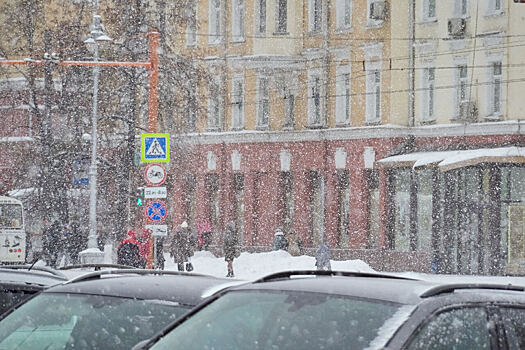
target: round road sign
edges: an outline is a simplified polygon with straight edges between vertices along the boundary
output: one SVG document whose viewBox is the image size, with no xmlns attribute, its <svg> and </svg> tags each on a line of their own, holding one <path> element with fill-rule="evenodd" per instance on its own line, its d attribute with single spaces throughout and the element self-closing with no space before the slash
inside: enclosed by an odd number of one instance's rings
<svg viewBox="0 0 525 350">
<path fill-rule="evenodd" d="M 145 174 L 145 179 L 148 184 L 152 186 L 158 186 L 162 184 L 163 184 L 166 179 L 167 175 L 167 173 L 165 169 L 162 165 L 158 164 L 151 164 L 146 167 Z"/>
<path fill-rule="evenodd" d="M 149 201 L 146 206 L 146 214 L 149 219 L 154 222 L 157 223 L 163 222 L 166 216 L 167 212 L 167 210 L 165 204 L 161 201 L 156 200 L 154 201 Z"/>
</svg>

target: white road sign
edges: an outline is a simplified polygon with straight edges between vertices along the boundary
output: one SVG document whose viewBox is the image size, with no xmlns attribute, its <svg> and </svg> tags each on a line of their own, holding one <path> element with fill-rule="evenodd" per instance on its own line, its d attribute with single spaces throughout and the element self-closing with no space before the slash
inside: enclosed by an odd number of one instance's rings
<svg viewBox="0 0 525 350">
<path fill-rule="evenodd" d="M 158 164 L 151 164 L 146 167 L 145 174 L 145 179 L 148 184 L 152 186 L 158 186 L 162 184 L 166 179 L 167 173 L 165 169 L 162 165 Z"/>
<path fill-rule="evenodd" d="M 151 230 L 153 236 L 167 236 L 167 225 L 146 225 L 145 228 Z"/>
<path fill-rule="evenodd" d="M 167 197 L 167 191 L 166 187 L 145 187 L 144 190 L 144 198 L 148 199 L 165 198 Z"/>
</svg>

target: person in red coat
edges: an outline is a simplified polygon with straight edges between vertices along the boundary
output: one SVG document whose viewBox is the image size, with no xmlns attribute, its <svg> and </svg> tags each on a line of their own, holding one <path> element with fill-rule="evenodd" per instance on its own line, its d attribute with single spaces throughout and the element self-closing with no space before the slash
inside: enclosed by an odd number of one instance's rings
<svg viewBox="0 0 525 350">
<path fill-rule="evenodd" d="M 117 262 L 120 264 L 137 267 L 138 268 L 145 268 L 145 261 L 141 255 L 141 244 L 136 238 L 136 233 L 132 230 L 128 230 L 128 237 L 120 242 L 119 246 L 117 248 L 117 255 L 118 257 Z"/>
</svg>

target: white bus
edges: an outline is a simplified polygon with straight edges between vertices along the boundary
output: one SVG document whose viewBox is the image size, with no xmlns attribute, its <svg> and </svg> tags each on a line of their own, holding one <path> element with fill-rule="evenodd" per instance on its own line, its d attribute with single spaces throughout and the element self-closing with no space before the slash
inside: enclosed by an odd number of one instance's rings
<svg viewBox="0 0 525 350">
<path fill-rule="evenodd" d="M 0 263 L 8 264 L 19 263 L 24 263 L 26 255 L 26 233 L 24 227 L 24 214 L 22 202 L 16 199 L 4 196 L 0 196 Z"/>
</svg>

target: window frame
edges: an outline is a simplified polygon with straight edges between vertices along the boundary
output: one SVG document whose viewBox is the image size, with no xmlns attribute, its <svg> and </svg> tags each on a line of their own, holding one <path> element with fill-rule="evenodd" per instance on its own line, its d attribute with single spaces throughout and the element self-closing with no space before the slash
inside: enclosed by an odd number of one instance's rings
<svg viewBox="0 0 525 350">
<path fill-rule="evenodd" d="M 264 36 L 266 35 L 267 27 L 267 0 L 257 0 L 257 2 L 255 8 L 255 35 L 258 36 Z"/>
<path fill-rule="evenodd" d="M 422 0 L 421 9 L 421 18 L 422 22 L 436 22 L 437 20 L 437 1 L 435 0 Z M 434 7 L 434 11 L 433 15 L 430 14 L 431 4 L 432 1 Z"/>
<path fill-rule="evenodd" d="M 266 130 L 269 128 L 270 118 L 270 79 L 268 75 L 261 73 L 257 77 L 256 87 L 257 91 L 257 118 L 256 127 L 257 129 Z"/>
<path fill-rule="evenodd" d="M 245 0 L 232 0 L 232 42 L 245 42 L 245 8 L 246 7 Z"/>
<path fill-rule="evenodd" d="M 209 44 L 212 45 L 221 43 L 223 39 L 222 30 L 222 0 L 209 0 L 209 20 L 208 24 L 209 38 Z"/>
<path fill-rule="evenodd" d="M 308 32 L 313 34 L 317 34 L 321 32 L 323 25 L 323 0 L 308 0 Z"/>
<path fill-rule="evenodd" d="M 321 69 L 318 68 L 314 69 L 310 69 L 308 72 L 308 110 L 307 115 L 308 127 L 315 128 L 324 127 L 326 118 L 325 117 L 325 108 L 324 104 L 325 98 L 325 90 L 324 85 L 322 81 L 322 74 Z M 318 107 L 316 107 L 316 95 L 318 99 Z M 319 111 L 318 116 L 316 112 L 316 111 Z"/>
<path fill-rule="evenodd" d="M 462 62 L 460 63 L 456 63 L 455 76 L 455 87 L 456 85 L 455 94 L 455 102 L 456 100 L 455 113 L 456 117 L 460 117 L 459 112 L 460 114 L 461 103 L 468 102 L 469 100 L 468 72 L 468 66 L 466 62 Z M 462 100 L 462 90 L 463 86 L 465 91 L 465 95 Z M 462 69 L 465 69 L 465 75 L 466 76 L 462 77 Z"/>
<path fill-rule="evenodd" d="M 346 31 L 352 29 L 353 0 L 336 0 L 336 30 L 341 31 Z M 347 21 L 348 18 L 348 23 Z"/>
<path fill-rule="evenodd" d="M 421 122 L 431 122 L 436 120 L 435 109 L 435 104 L 436 92 L 435 88 L 436 74 L 436 68 L 432 63 L 424 67 L 422 77 L 422 83 L 423 93 L 421 113 Z M 432 71 L 433 79 L 430 79 L 430 74 Z"/>
<path fill-rule="evenodd" d="M 233 77 L 232 82 L 232 94 L 231 98 L 232 102 L 232 119 L 231 130 L 240 130 L 244 129 L 244 120 L 245 92 L 245 86 L 244 75 L 238 74 Z M 236 88 L 240 82 L 241 86 L 241 90 L 240 94 L 237 93 Z"/>
<path fill-rule="evenodd" d="M 351 124 L 351 102 L 352 98 L 351 90 L 352 86 L 351 81 L 351 69 L 350 64 L 340 64 L 336 69 L 336 75 L 335 79 L 336 83 L 336 97 L 335 116 L 336 126 L 347 126 Z"/>
<path fill-rule="evenodd" d="M 198 18 L 197 20 L 198 8 L 198 1 L 196 0 L 187 8 L 189 13 L 187 17 L 195 19 L 192 21 L 188 21 L 186 25 L 185 42 L 186 47 L 193 47 L 197 46 L 197 26 Z"/>
<path fill-rule="evenodd" d="M 381 107 L 382 103 L 382 82 L 383 80 L 381 72 L 381 60 L 376 61 L 365 61 L 366 81 L 366 108 L 365 117 L 366 123 L 373 124 L 381 123 L 382 113 Z M 376 80 L 379 74 L 379 82 Z"/>
<path fill-rule="evenodd" d="M 221 83 L 221 77 L 217 77 L 208 83 L 208 118 L 207 122 L 209 131 L 220 131 L 223 117 L 224 113 L 224 105 L 221 100 L 221 93 L 220 89 Z M 213 115 L 215 111 L 217 111 L 217 115 Z"/>
<path fill-rule="evenodd" d="M 281 35 L 286 34 L 288 34 L 288 0 L 275 0 L 276 5 L 275 12 L 275 34 Z M 283 1 L 285 5 L 284 7 L 285 9 L 283 12 L 281 10 L 281 5 Z M 284 22 L 284 28 L 282 24 L 282 23 Z M 283 13 L 284 12 L 284 20 L 283 17 Z"/>
</svg>

